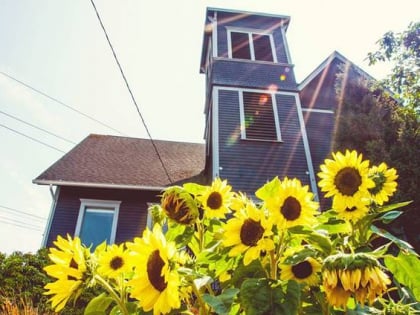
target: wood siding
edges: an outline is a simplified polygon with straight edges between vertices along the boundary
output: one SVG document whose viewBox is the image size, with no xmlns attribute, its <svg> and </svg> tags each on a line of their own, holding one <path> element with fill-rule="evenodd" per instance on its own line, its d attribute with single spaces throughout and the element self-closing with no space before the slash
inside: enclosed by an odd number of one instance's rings
<svg viewBox="0 0 420 315">
<path fill-rule="evenodd" d="M 308 169 L 297 111 L 295 95 L 285 94 L 275 94 L 282 138 L 282 142 L 241 140 L 240 135 L 240 110 L 238 90 L 218 88 L 218 98 L 219 154 L 219 177 L 227 179 L 234 189 L 246 192 L 251 195 L 267 181 L 276 176 L 282 178 L 286 176 L 299 178 L 305 184 L 309 184 Z"/>
<path fill-rule="evenodd" d="M 278 63 L 289 63 L 287 56 L 286 47 L 281 28 L 282 22 L 281 18 L 253 15 L 238 15 L 237 13 L 221 12 L 219 10 L 217 19 L 218 21 L 218 26 L 217 30 L 218 34 L 218 43 L 217 47 L 218 51 L 218 56 L 227 58 L 228 56 L 227 27 L 231 27 L 261 30 L 273 30 L 273 36 L 276 54 Z"/>
<path fill-rule="evenodd" d="M 58 235 L 65 236 L 68 234 L 74 236 L 78 216 L 81 203 L 79 199 L 116 200 L 121 201 L 119 212 L 118 223 L 116 234 L 115 243 L 120 243 L 132 239 L 136 236 L 141 236 L 142 232 L 146 226 L 147 218 L 147 202 L 158 202 L 157 192 L 133 190 L 93 188 L 73 187 L 61 186 L 50 231 L 48 237 L 46 246 L 52 246 Z"/>
</svg>

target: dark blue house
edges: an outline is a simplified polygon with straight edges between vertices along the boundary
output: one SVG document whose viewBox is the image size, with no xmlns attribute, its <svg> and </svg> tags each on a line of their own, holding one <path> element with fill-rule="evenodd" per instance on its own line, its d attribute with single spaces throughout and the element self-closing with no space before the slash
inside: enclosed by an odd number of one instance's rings
<svg viewBox="0 0 420 315">
<path fill-rule="evenodd" d="M 256 189 L 275 176 L 299 178 L 318 198 L 316 168 L 329 155 L 339 106 L 334 87 L 334 78 L 349 61 L 336 51 L 299 85 L 296 81 L 286 39 L 286 32 L 291 18 L 287 16 L 208 8 L 206 14 L 200 70 L 206 77 L 205 114 L 205 144 L 164 141 L 156 141 L 155 145 L 166 168 L 164 169 L 150 141 L 145 139 L 97 135 L 90 135 L 33 181 L 37 184 L 54 186 L 53 202 L 44 237 L 43 246 L 50 246 L 57 236 L 67 234 L 80 236 L 86 244 L 97 244 L 105 239 L 110 243 L 126 241 L 140 234 L 149 222 L 148 206 L 158 201 L 162 190 L 169 185 L 190 182 L 208 184 L 216 177 L 227 179 L 236 191 L 242 191 L 251 196 Z M 369 76 L 361 71 L 361 76 Z"/>
</svg>

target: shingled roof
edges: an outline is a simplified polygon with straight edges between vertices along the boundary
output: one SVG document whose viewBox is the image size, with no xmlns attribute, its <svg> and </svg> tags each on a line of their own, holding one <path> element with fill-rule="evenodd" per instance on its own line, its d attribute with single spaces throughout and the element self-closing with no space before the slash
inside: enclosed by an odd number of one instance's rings
<svg viewBox="0 0 420 315">
<path fill-rule="evenodd" d="M 161 189 L 166 186 L 186 181 L 203 182 L 204 178 L 202 174 L 205 166 L 205 144 L 156 140 L 152 141 L 145 139 L 91 134 L 35 179 L 32 181 L 37 184 L 99 187 L 145 189 Z M 170 181 L 164 169 L 154 148 L 154 143 L 170 177 Z"/>
</svg>

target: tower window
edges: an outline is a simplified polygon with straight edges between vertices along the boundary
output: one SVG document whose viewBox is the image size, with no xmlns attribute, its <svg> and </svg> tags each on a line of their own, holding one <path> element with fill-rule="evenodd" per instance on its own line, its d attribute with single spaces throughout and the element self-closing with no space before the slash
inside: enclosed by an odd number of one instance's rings
<svg viewBox="0 0 420 315">
<path fill-rule="evenodd" d="M 272 34 L 268 34 L 255 32 L 228 30 L 229 54 L 229 58 L 234 58 L 252 60 L 275 62 L 274 44 Z"/>
<path fill-rule="evenodd" d="M 272 94 L 243 91 L 240 94 L 242 135 L 241 133 L 242 139 L 264 140 L 271 141 L 281 141 L 280 130 L 277 115 L 277 110 L 274 98 L 273 98 Z"/>
</svg>

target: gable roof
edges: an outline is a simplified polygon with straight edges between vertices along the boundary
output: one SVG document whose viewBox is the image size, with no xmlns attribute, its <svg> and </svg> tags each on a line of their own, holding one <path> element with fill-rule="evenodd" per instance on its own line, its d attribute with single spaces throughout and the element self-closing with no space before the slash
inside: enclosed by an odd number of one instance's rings
<svg viewBox="0 0 420 315">
<path fill-rule="evenodd" d="M 370 80 L 374 81 L 375 79 L 370 75 L 362 69 L 356 65 L 337 51 L 335 51 L 329 56 L 314 70 L 299 84 L 298 89 L 300 91 L 323 71 L 336 59 L 340 61 L 345 64 L 349 63 L 353 65 L 358 72 L 367 79 Z"/>
<path fill-rule="evenodd" d="M 84 186 L 89 187 L 143 189 L 160 190 L 167 186 L 190 180 L 195 176 L 195 181 L 203 180 L 202 175 L 205 165 L 205 144 L 156 140 L 152 141 L 145 139 L 91 134 L 55 163 L 33 180 L 33 183 L 44 185 Z M 169 180 L 154 148 L 154 143 L 171 179 Z"/>
</svg>

